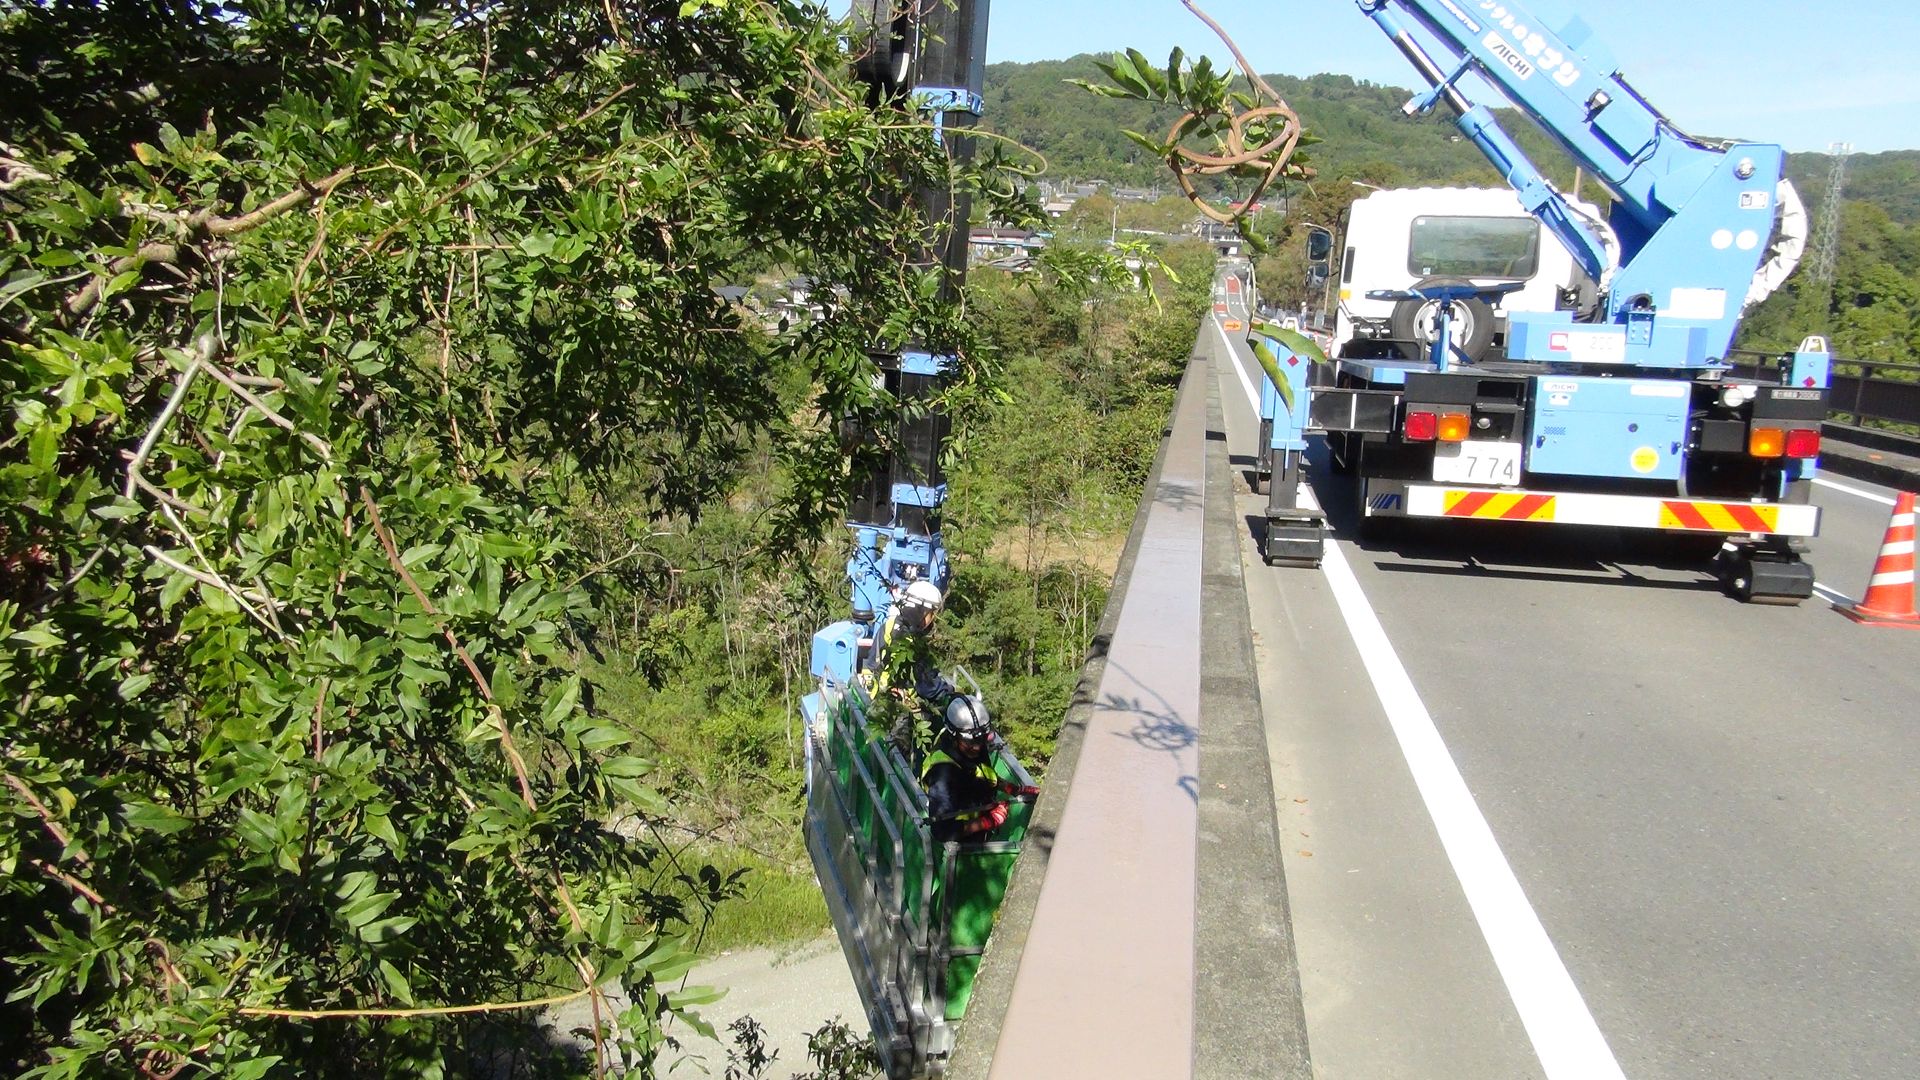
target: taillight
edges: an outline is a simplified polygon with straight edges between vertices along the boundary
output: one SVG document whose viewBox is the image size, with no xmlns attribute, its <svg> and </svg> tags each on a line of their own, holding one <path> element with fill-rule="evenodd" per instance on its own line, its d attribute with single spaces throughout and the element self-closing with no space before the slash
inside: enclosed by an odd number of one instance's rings
<svg viewBox="0 0 1920 1080">
<path fill-rule="evenodd" d="M 1438 437 L 1441 441 L 1452 442 L 1462 442 L 1468 437 L 1470 426 L 1470 418 L 1468 414 L 1456 413 L 1447 413 L 1440 416 L 1438 420 Z"/>
<path fill-rule="evenodd" d="M 1777 428 L 1754 427 L 1749 431 L 1748 452 L 1751 456 L 1759 458 L 1776 458 L 1783 455 L 1785 448 L 1786 432 Z"/>
<path fill-rule="evenodd" d="M 1411 411 L 1406 414 L 1403 434 L 1406 439 L 1412 441 L 1431 441 L 1436 438 L 1438 431 L 1438 419 L 1435 413 L 1423 411 Z"/>
<path fill-rule="evenodd" d="M 1784 444 L 1784 455 L 1789 458 L 1798 459 L 1813 458 L 1819 456 L 1821 436 L 1817 429 L 1793 429 L 1786 433 Z"/>
</svg>

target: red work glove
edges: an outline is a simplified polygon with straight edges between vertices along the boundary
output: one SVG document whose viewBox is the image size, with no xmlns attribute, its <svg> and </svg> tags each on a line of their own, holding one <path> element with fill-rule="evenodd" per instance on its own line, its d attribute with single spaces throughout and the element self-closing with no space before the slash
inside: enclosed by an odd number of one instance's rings
<svg viewBox="0 0 1920 1080">
<path fill-rule="evenodd" d="M 980 817 L 973 820 L 968 831 L 972 833 L 988 832 L 1001 826 L 1006 822 L 1009 812 L 1008 804 L 1000 801 L 982 813 Z"/>
<path fill-rule="evenodd" d="M 999 790 L 1006 794 L 1021 797 L 1033 797 L 1039 795 L 1039 788 L 1029 785 L 1016 785 L 1009 781 L 999 784 Z"/>
</svg>

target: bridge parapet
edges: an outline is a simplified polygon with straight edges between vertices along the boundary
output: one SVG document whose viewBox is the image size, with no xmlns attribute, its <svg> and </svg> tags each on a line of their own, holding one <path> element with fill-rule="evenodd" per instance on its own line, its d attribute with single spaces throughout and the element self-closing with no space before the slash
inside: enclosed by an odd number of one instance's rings
<svg viewBox="0 0 1920 1080">
<path fill-rule="evenodd" d="M 1190 362 L 1070 711 L 951 1060 L 948 1076 L 964 1080 L 1032 1076 L 1305 1077 L 1311 1074 L 1240 565 L 1240 528 L 1209 347 Z"/>
</svg>

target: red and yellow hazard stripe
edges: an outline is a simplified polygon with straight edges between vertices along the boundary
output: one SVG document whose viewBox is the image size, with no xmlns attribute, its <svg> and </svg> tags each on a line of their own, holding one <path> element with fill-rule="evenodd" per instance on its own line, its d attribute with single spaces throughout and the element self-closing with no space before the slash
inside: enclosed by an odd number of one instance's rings
<svg viewBox="0 0 1920 1080">
<path fill-rule="evenodd" d="M 1554 521 L 1555 495 L 1486 491 L 1469 491 L 1449 490 L 1444 493 L 1443 515 L 1447 517 L 1510 520 Z"/>
<path fill-rule="evenodd" d="M 1774 533 L 1779 529 L 1779 507 L 1739 503 L 1720 503 L 1668 500 L 1660 504 L 1660 528 L 1731 533 Z"/>
</svg>

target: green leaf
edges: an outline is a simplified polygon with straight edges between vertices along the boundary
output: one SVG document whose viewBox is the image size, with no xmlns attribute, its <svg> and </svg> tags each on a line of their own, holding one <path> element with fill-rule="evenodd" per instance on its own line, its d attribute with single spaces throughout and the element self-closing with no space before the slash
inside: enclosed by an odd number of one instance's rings
<svg viewBox="0 0 1920 1080">
<path fill-rule="evenodd" d="M 246 1059 L 226 1066 L 220 1074 L 227 1080 L 256 1080 L 267 1075 L 270 1070 L 284 1058 L 280 1055 L 270 1055 Z"/>
<path fill-rule="evenodd" d="M 259 854 L 277 854 L 282 844 L 281 835 L 276 822 L 268 816 L 250 808 L 242 808 L 235 822 L 235 831 L 246 847 Z"/>
<path fill-rule="evenodd" d="M 35 626 L 15 632 L 9 639 L 31 649 L 42 650 L 64 645 L 64 639 L 41 626 Z"/>
<path fill-rule="evenodd" d="M 190 820 L 168 808 L 149 801 L 129 799 L 123 806 L 122 815 L 128 827 L 162 835 L 170 835 L 185 829 L 192 825 Z"/>
<path fill-rule="evenodd" d="M 369 834 L 383 841 L 397 856 L 402 850 L 402 843 L 391 822 L 390 818 L 386 813 L 369 811 L 363 817 L 363 826 Z"/>
<path fill-rule="evenodd" d="M 124 701 L 131 701 L 138 697 L 153 681 L 153 675 L 145 673 L 139 673 L 121 681 L 117 689 L 118 696 Z"/>
<path fill-rule="evenodd" d="M 510 710 L 517 706 L 521 698 L 521 684 L 512 664 L 504 662 L 497 665 L 491 675 L 490 684 L 496 704 L 503 710 Z"/>
<path fill-rule="evenodd" d="M 410 984 L 401 972 L 389 960 L 381 959 L 378 963 L 378 969 L 385 984 L 392 995 L 402 1004 L 410 1007 L 414 1005 L 415 1001 Z"/>
<path fill-rule="evenodd" d="M 1120 88 L 1112 85 L 1096 83 L 1087 80 L 1075 79 L 1065 79 L 1066 83 L 1103 97 L 1114 98 L 1131 98 L 1135 96 Z"/>
<path fill-rule="evenodd" d="M 388 909 L 399 897 L 398 892 L 372 892 L 352 900 L 336 912 L 339 918 L 350 927 L 358 931 L 370 924 Z"/>
<path fill-rule="evenodd" d="M 1151 97 L 1149 87 L 1134 68 L 1130 60 L 1123 54 L 1115 53 L 1111 61 L 1095 61 L 1096 66 L 1116 85 L 1133 97 L 1145 99 Z"/>
<path fill-rule="evenodd" d="M 48 275 L 37 272 L 25 272 L 8 279 L 4 285 L 0 285 L 0 307 L 3 307 L 17 297 L 42 284 L 48 280 Z"/>
<path fill-rule="evenodd" d="M 1262 321 L 1256 321 L 1253 326 L 1255 332 L 1271 337 L 1295 353 L 1315 364 L 1326 365 L 1332 362 L 1314 339 L 1305 334 Z"/>
<path fill-rule="evenodd" d="M 137 268 L 123 271 L 113 276 L 103 288 L 100 295 L 103 301 L 130 289 L 141 280 L 142 272 Z"/>
<path fill-rule="evenodd" d="M 361 939 L 373 944 L 380 944 L 401 936 L 414 927 L 418 920 L 408 916 L 400 916 L 372 922 L 356 928 L 356 932 Z"/>
<path fill-rule="evenodd" d="M 55 468 L 59 455 L 61 430 L 52 423 L 43 423 L 34 429 L 28 441 L 28 456 L 30 467 L 41 472 L 50 472 Z"/>
<path fill-rule="evenodd" d="M 1130 65 L 1155 98 L 1165 99 L 1168 81 L 1146 56 L 1137 49 L 1129 48 L 1126 54 Z"/>
<path fill-rule="evenodd" d="M 580 677 L 576 674 L 568 676 L 547 695 L 542 711 L 541 718 L 543 725 L 550 730 L 559 728 L 564 720 L 573 713 L 578 704 L 581 687 Z"/>
<path fill-rule="evenodd" d="M 497 532 L 491 532 L 483 535 L 480 542 L 480 550 L 484 554 L 500 558 L 523 558 L 533 553 L 532 545 Z"/>
<path fill-rule="evenodd" d="M 628 745 L 633 741 L 633 737 L 629 732 L 610 724 L 595 724 L 590 726 L 578 736 L 582 748 L 588 752 L 597 754 L 613 747 Z"/>
<path fill-rule="evenodd" d="M 723 988 L 704 986 L 691 986 L 670 992 L 666 996 L 669 1007 L 678 1010 L 718 1002 L 726 996 L 727 990 Z"/>
<path fill-rule="evenodd" d="M 717 1041 L 718 1037 L 712 1024 L 694 1012 L 684 1012 L 679 1014 L 680 1018 L 704 1038 Z"/>
</svg>

